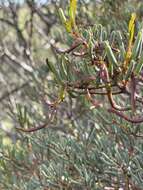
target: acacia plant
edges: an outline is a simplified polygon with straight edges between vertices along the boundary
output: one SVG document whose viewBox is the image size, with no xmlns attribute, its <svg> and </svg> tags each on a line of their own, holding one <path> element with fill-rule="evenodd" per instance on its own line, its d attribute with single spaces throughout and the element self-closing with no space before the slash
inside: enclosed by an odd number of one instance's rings
<svg viewBox="0 0 143 190">
<path fill-rule="evenodd" d="M 26 82 L 32 83 L 28 92 L 36 102 L 40 111 L 36 110 L 36 114 L 30 113 L 29 98 L 27 104 L 21 103 L 17 103 L 13 109 L 12 115 L 16 124 L 14 129 L 18 137 L 15 144 L 5 148 L 1 142 L 0 148 L 1 152 L 0 167 L 0 187 L 4 189 L 38 189 L 44 190 L 49 189 L 54 190 L 59 189 L 64 190 L 76 190 L 80 189 L 85 190 L 110 190 L 115 189 L 136 190 L 141 190 L 143 186 L 143 166 L 142 162 L 143 154 L 143 143 L 142 139 L 143 135 L 142 126 L 143 119 L 142 110 L 143 99 L 142 94 L 143 79 L 142 75 L 143 57 L 143 24 L 138 22 L 136 13 L 132 13 L 128 25 L 128 30 L 115 30 L 114 27 L 105 27 L 98 23 L 93 25 L 86 26 L 78 24 L 76 16 L 77 10 L 77 0 L 71 0 L 67 12 L 58 7 L 60 19 L 64 28 L 64 32 L 61 38 L 50 41 L 51 50 L 54 56 L 54 62 L 50 56 L 45 59 L 46 64 L 36 68 L 33 66 L 36 62 L 32 53 L 28 55 L 26 49 L 32 52 L 32 48 L 26 46 L 23 56 L 33 63 L 30 68 L 30 80 Z M 31 24 L 33 18 L 32 14 L 37 14 L 41 18 L 45 19 L 47 17 L 30 1 L 26 1 L 31 11 Z M 41 110 L 45 113 L 41 116 Z M 28 41 L 31 46 L 32 47 L 32 42 Z M 31 93 L 30 88 L 34 89 Z M 30 119 L 35 116 L 36 119 Z M 23 67 L 27 69 L 30 67 Z"/>
<path fill-rule="evenodd" d="M 102 107 L 107 108 L 107 111 L 131 123 L 143 123 L 143 117 L 137 116 L 138 110 L 140 110 L 142 106 L 142 99 L 141 88 L 143 80 L 142 76 L 143 56 L 142 48 L 143 38 L 143 29 L 141 23 L 135 34 L 135 24 L 136 14 L 133 13 L 129 22 L 128 31 L 128 35 L 123 42 L 123 37 L 120 31 L 113 31 L 109 35 L 105 28 L 100 25 L 96 25 L 92 27 L 85 28 L 78 28 L 75 21 L 76 5 L 76 1 L 70 1 L 69 18 L 67 21 L 62 9 L 59 9 L 59 13 L 62 21 L 71 39 L 71 46 L 67 49 L 61 49 L 54 44 L 51 45 L 58 57 L 59 61 L 57 65 L 53 65 L 47 58 L 46 61 L 49 71 L 53 73 L 55 80 L 59 87 L 59 94 L 57 100 L 51 103 L 49 101 L 48 105 L 55 109 L 64 99 L 67 93 L 75 98 L 78 96 L 82 96 L 91 103 L 92 109 L 96 109 Z M 96 98 L 97 95 L 107 97 L 105 100 L 106 104 L 102 101 Z M 35 129 L 30 129 L 26 130 L 22 128 L 18 130 L 30 131 Z M 35 131 L 41 129 L 40 125 Z M 46 128 L 46 125 L 42 126 Z"/>
</svg>

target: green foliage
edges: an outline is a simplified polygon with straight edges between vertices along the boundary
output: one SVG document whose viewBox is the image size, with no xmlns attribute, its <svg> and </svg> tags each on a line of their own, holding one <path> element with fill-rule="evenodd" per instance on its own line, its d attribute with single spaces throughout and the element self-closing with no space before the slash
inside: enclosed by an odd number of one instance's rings
<svg viewBox="0 0 143 190">
<path fill-rule="evenodd" d="M 127 1 L 118 1 L 104 0 L 99 3 L 95 1 L 85 2 L 79 0 L 76 8 L 76 1 L 71 0 L 67 13 L 65 7 L 69 3 L 65 1 L 54 2 L 45 6 L 38 5 L 32 1 L 28 1 L 23 5 L 16 7 L 12 4 L 3 10 L 5 14 L 4 18 L 14 24 L 10 25 L 5 21 L 3 26 L 9 33 L 2 42 L 5 56 L 2 63 L 9 63 L 1 65 L 1 74 L 4 79 L 4 95 L 2 94 L 3 107 L 1 106 L 4 113 L 13 125 L 12 131 L 4 128 L 0 135 L 0 189 L 15 190 L 35 190 L 57 190 L 75 190 L 80 189 L 82 190 L 123 189 L 127 190 L 142 189 L 143 185 L 143 167 L 142 160 L 143 156 L 142 105 L 142 80 L 143 53 L 142 24 L 140 21 L 141 16 L 138 10 L 142 7 L 142 3 Z M 58 9 L 64 27 L 58 19 Z M 14 84 L 16 87 L 9 91 Z M 18 16 L 14 11 L 14 10 L 18 10 Z M 26 18 L 26 11 L 30 14 Z M 12 40 L 9 32 L 14 36 Z M 13 40 L 17 39 L 16 46 Z M 10 78 L 11 83 L 6 81 Z"/>
</svg>

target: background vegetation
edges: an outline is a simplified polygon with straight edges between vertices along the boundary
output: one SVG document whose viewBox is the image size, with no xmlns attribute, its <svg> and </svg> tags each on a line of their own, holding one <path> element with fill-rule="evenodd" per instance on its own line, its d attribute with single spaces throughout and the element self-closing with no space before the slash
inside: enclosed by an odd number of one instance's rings
<svg viewBox="0 0 143 190">
<path fill-rule="evenodd" d="M 133 190 L 141 190 L 143 186 L 143 140 L 142 119 L 138 119 L 138 115 L 142 116 L 142 64 L 143 60 L 142 51 L 142 34 L 138 35 L 142 30 L 143 5 L 142 1 L 136 0 L 92 0 L 88 1 L 84 0 L 79 0 L 77 6 L 75 31 L 68 32 L 62 20 L 59 15 L 59 8 L 62 8 L 66 18 L 70 20 L 69 15 L 69 1 L 59 1 L 53 0 L 39 3 L 33 0 L 27 0 L 22 3 L 19 1 L 15 2 L 10 0 L 6 1 L 0 0 L 0 85 L 1 89 L 0 94 L 0 163 L 0 189 L 9 190 L 54 190 L 59 189 L 64 190 L 76 190 L 80 189 L 85 190 L 114 190 L 118 189 Z M 107 94 L 100 85 L 105 85 L 107 90 L 107 84 L 111 84 L 115 93 L 119 86 L 122 94 L 118 93 L 115 99 L 120 107 L 131 105 L 131 110 L 127 111 L 124 117 L 121 109 L 115 110 L 116 106 L 102 94 Z M 101 61 L 106 61 L 111 82 L 107 81 L 105 70 L 100 68 L 100 64 L 96 62 L 96 58 Z M 129 82 L 125 90 L 121 85 L 115 86 L 121 81 Z M 131 38 L 133 30 L 128 27 L 129 21 L 131 21 L 135 30 L 132 41 Z M 136 21 L 130 20 L 132 12 L 137 14 Z M 122 70 L 122 63 L 130 65 L 124 70 Z M 76 51 L 69 50 L 73 45 L 77 46 Z M 74 32 L 80 33 L 83 38 L 81 39 Z M 129 42 L 131 39 L 131 52 L 129 52 Z M 136 84 L 136 89 L 132 90 L 133 82 Z M 116 64 L 116 60 L 119 65 L 113 65 L 112 62 Z M 109 50 L 112 50 L 112 58 Z M 129 61 L 127 61 L 127 55 L 129 55 Z M 105 49 L 103 44 L 107 44 Z M 95 88 L 99 87 L 97 92 Z"/>
</svg>

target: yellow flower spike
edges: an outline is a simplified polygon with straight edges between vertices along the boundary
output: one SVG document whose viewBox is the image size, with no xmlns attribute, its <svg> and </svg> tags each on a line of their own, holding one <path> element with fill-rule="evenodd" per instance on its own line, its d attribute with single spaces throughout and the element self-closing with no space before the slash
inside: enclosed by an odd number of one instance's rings
<svg viewBox="0 0 143 190">
<path fill-rule="evenodd" d="M 130 46 L 132 43 L 134 35 L 135 23 L 136 17 L 136 13 L 132 13 L 131 18 L 129 22 L 128 30 L 130 35 L 129 42 Z"/>
<path fill-rule="evenodd" d="M 77 5 L 77 0 L 70 0 L 69 13 L 69 19 L 67 20 L 64 14 L 62 9 L 60 7 L 59 12 L 59 13 L 61 20 L 65 26 L 65 27 L 67 31 L 67 32 L 71 33 L 73 31 L 71 30 L 76 30 L 76 25 L 75 20 Z"/>
<path fill-rule="evenodd" d="M 75 28 L 75 27 L 76 23 L 75 25 L 75 20 L 77 5 L 77 0 L 70 0 L 70 8 L 69 12 L 70 20 L 72 27 Z"/>
<path fill-rule="evenodd" d="M 125 59 L 124 63 L 123 67 L 124 65 L 124 71 L 126 74 L 127 68 L 128 70 L 128 65 L 129 65 L 132 54 L 132 44 L 134 36 L 135 27 L 136 13 L 132 13 L 131 18 L 129 22 L 128 28 L 129 34 L 129 39 L 128 46 Z"/>
<path fill-rule="evenodd" d="M 136 13 L 132 13 L 131 18 L 129 22 L 128 30 L 130 33 L 135 22 L 136 17 Z"/>
<path fill-rule="evenodd" d="M 65 27 L 67 31 L 67 32 L 71 33 L 72 29 L 71 21 L 70 20 L 66 21 L 65 26 Z"/>
</svg>

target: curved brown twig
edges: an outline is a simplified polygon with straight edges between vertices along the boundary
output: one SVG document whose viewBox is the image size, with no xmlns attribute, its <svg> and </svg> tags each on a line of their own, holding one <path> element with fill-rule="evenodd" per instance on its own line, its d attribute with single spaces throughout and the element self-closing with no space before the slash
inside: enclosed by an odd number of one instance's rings
<svg viewBox="0 0 143 190">
<path fill-rule="evenodd" d="M 134 117 L 130 118 L 122 113 L 112 108 L 108 109 L 108 111 L 115 114 L 121 118 L 131 123 L 133 123 L 138 124 L 143 122 L 143 117 Z"/>
<path fill-rule="evenodd" d="M 53 49 L 56 49 L 54 50 L 58 53 L 69 53 L 75 49 L 80 45 L 81 45 L 81 42 L 73 44 L 70 48 L 63 50 L 65 49 L 61 49 L 52 44 L 51 45 Z"/>
<path fill-rule="evenodd" d="M 130 110 L 130 107 L 121 107 L 115 103 L 115 101 L 113 99 L 113 95 L 110 89 L 108 90 L 107 91 L 107 95 L 110 103 L 112 107 L 113 108 L 119 111 L 126 111 Z"/>
<path fill-rule="evenodd" d="M 51 121 L 52 121 L 53 117 L 54 114 L 56 110 L 54 109 L 49 117 L 49 122 L 39 126 L 26 129 L 19 127 L 21 128 L 17 127 L 16 126 L 16 130 L 17 130 L 28 133 L 37 131 L 41 129 L 46 128 Z"/>
<path fill-rule="evenodd" d="M 20 131 L 29 133 L 30 132 L 34 132 L 44 128 L 47 127 L 47 123 L 42 125 L 41 125 L 37 127 L 34 127 L 27 129 L 16 127 L 17 128 L 15 129 Z"/>
<path fill-rule="evenodd" d="M 106 87 L 107 92 L 107 96 L 110 103 L 112 107 L 113 108 L 120 111 L 127 111 L 131 109 L 128 107 L 122 107 L 116 104 L 113 98 L 113 96 L 110 84 L 109 83 Z M 104 77 L 103 80 L 106 80 L 104 81 L 109 82 L 110 81 L 109 76 L 108 70 L 106 65 L 104 64 L 102 69 L 103 77 Z"/>
<path fill-rule="evenodd" d="M 92 98 L 90 93 L 88 89 L 87 88 L 87 92 L 86 96 L 87 100 L 91 102 L 94 107 L 95 108 L 103 106 L 102 105 L 102 103 L 96 100 L 95 100 Z"/>
</svg>

